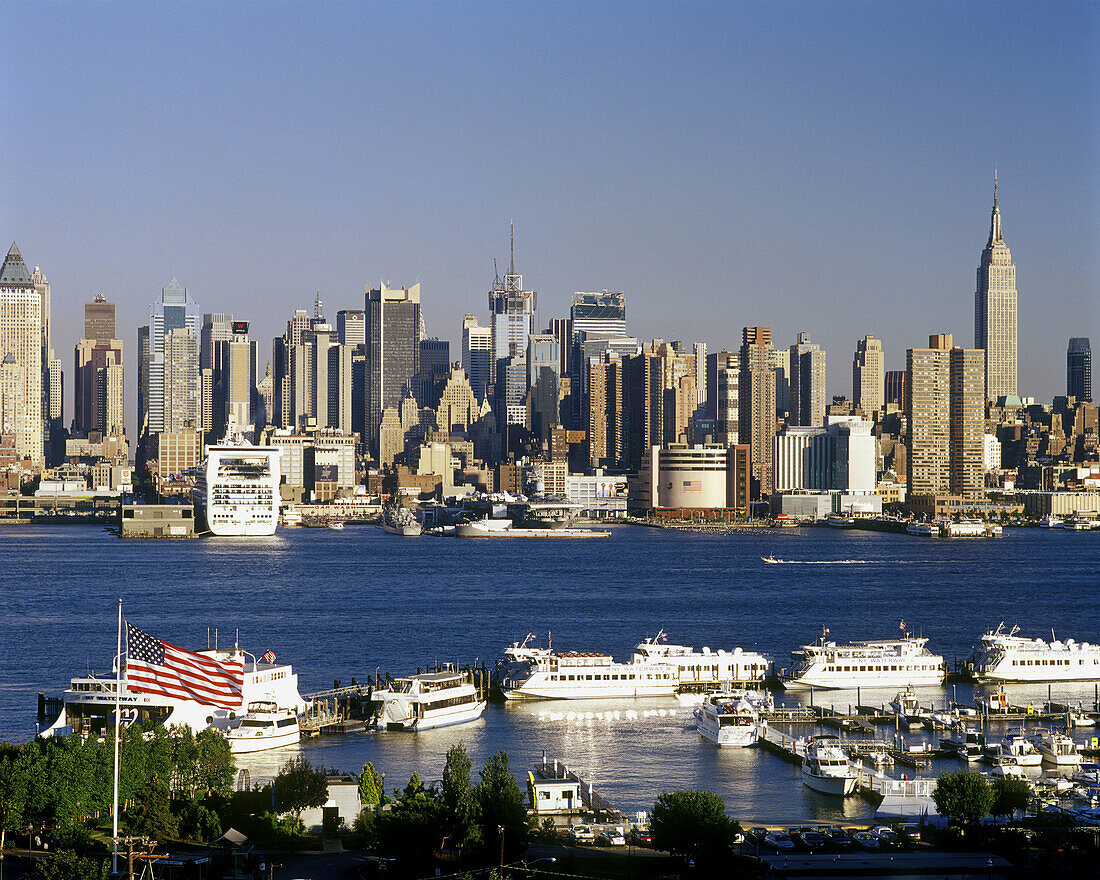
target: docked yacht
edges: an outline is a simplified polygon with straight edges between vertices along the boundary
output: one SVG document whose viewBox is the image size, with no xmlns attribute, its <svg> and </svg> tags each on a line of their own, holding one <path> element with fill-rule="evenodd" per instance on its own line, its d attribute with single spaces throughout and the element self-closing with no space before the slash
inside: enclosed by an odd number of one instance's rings
<svg viewBox="0 0 1100 880">
<path fill-rule="evenodd" d="M 1042 755 L 1032 742 L 1026 737 L 1020 729 L 1016 728 L 1006 731 L 1000 744 L 986 749 L 995 763 L 1007 763 L 1022 766 L 1039 766 L 1042 762 Z"/>
<path fill-rule="evenodd" d="M 122 725 L 152 721 L 166 726 L 185 725 L 195 732 L 211 727 L 225 731 L 255 702 L 269 701 L 292 710 L 296 715 L 305 711 L 306 705 L 298 691 L 298 677 L 290 664 L 260 659 L 237 649 L 214 649 L 194 652 L 223 665 L 240 664 L 243 676 L 242 692 L 239 704 L 229 707 L 139 690 L 140 685 L 128 681 L 124 662 L 119 697 Z M 73 678 L 62 699 L 63 706 L 58 718 L 39 735 L 45 737 L 75 733 L 82 736 L 103 736 L 110 728 L 114 717 L 116 698 L 116 674 L 111 672 Z"/>
<path fill-rule="evenodd" d="M 630 663 L 617 663 L 610 655 L 590 652 L 554 652 L 550 641 L 545 649 L 531 645 L 535 635 L 529 634 L 525 639 L 505 649 L 503 691 L 505 698 L 519 700 L 559 699 L 622 698 L 674 696 L 679 683 L 678 668 L 663 662 L 642 660 L 636 655 Z"/>
<path fill-rule="evenodd" d="M 469 675 L 456 671 L 446 671 L 413 675 L 396 679 L 387 690 L 374 692 L 372 700 L 382 703 L 379 713 L 379 726 L 389 729 L 420 731 L 474 721 L 483 715 L 487 703 L 481 699 Z"/>
<path fill-rule="evenodd" d="M 1063 528 L 1063 520 L 1060 518 L 1052 514 L 1048 514 L 1039 520 L 1039 526 L 1042 528 L 1052 529 L 1053 528 Z"/>
<path fill-rule="evenodd" d="M 843 645 L 828 640 L 829 631 L 825 629 L 819 641 L 791 652 L 793 666 L 779 675 L 783 685 L 788 691 L 815 688 L 832 689 L 866 687 L 915 687 L 940 685 L 944 677 L 944 662 L 941 656 L 931 654 L 925 647 L 928 638 L 906 636 L 899 639 L 853 642 Z"/>
<path fill-rule="evenodd" d="M 924 728 L 927 714 L 921 706 L 917 695 L 912 692 L 911 687 L 898 692 L 890 704 L 894 712 L 907 726 L 909 730 L 914 730 Z"/>
<path fill-rule="evenodd" d="M 906 532 L 911 535 L 920 536 L 939 536 L 939 527 L 930 522 L 916 521 L 907 525 Z"/>
<path fill-rule="evenodd" d="M 249 753 L 273 749 L 295 744 L 300 741 L 300 731 L 297 713 L 292 709 L 279 707 L 276 703 L 268 701 L 257 701 L 248 705 L 246 714 L 236 724 L 225 732 L 232 753 L 238 754 Z"/>
<path fill-rule="evenodd" d="M 1065 734 L 1040 728 L 1034 732 L 1031 740 L 1041 754 L 1042 763 L 1052 764 L 1058 767 L 1075 767 L 1081 764 L 1081 756 L 1073 739 Z"/>
<path fill-rule="evenodd" d="M 851 529 L 855 528 L 857 524 L 854 517 L 833 513 L 828 513 L 825 518 L 826 525 L 836 528 L 847 529 Z"/>
<path fill-rule="evenodd" d="M 1068 531 L 1088 531 L 1100 528 L 1100 520 L 1083 516 L 1076 512 L 1068 517 L 1063 521 L 1062 528 Z"/>
<path fill-rule="evenodd" d="M 756 744 L 760 734 L 759 700 L 754 700 L 744 692 L 718 692 L 707 695 L 701 705 L 694 710 L 697 731 L 703 737 L 721 747 L 748 747 Z"/>
<path fill-rule="evenodd" d="M 737 647 L 729 651 L 722 649 L 714 651 L 705 646 L 699 651 L 693 647 L 668 643 L 666 634 L 662 628 L 654 637 L 645 639 L 634 648 L 633 663 L 662 663 L 676 668 L 678 684 L 697 688 L 700 684 L 714 688 L 739 684 L 760 684 L 767 674 L 768 660 L 764 655 Z"/>
<path fill-rule="evenodd" d="M 1100 681 L 1100 645 L 1074 641 L 1074 639 L 1045 641 L 1041 639 L 1030 639 L 1018 636 L 1017 625 L 1005 633 L 1003 622 L 994 630 L 983 635 L 979 645 L 974 648 L 968 660 L 979 680 L 1018 682 Z"/>
<path fill-rule="evenodd" d="M 270 536 L 275 534 L 279 516 L 281 448 L 254 446 L 242 439 L 232 445 L 208 446 L 206 459 L 200 467 L 192 493 L 198 527 L 216 536 Z"/>
<path fill-rule="evenodd" d="M 940 740 L 941 747 L 954 753 L 957 758 L 967 764 L 974 763 L 981 761 L 984 755 L 983 751 L 984 739 L 982 734 L 972 729 L 964 728 L 951 737 L 945 737 Z"/>
<path fill-rule="evenodd" d="M 821 793 L 838 796 L 848 796 L 855 792 L 858 780 L 858 771 L 851 765 L 836 736 L 829 735 L 813 736 L 808 743 L 802 767 L 802 777 L 804 784 Z"/>
</svg>

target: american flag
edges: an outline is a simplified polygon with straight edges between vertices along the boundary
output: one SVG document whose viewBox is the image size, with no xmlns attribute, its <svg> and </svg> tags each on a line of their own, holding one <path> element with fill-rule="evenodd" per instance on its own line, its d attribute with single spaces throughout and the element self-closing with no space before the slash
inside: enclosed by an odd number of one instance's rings
<svg viewBox="0 0 1100 880">
<path fill-rule="evenodd" d="M 276 655 L 273 651 L 269 650 L 263 654 L 261 658 L 263 662 L 267 663 L 272 664 L 277 660 Z"/>
<path fill-rule="evenodd" d="M 229 710 L 239 709 L 243 698 L 243 663 L 239 660 L 221 661 L 171 645 L 138 629 L 127 622 L 127 638 L 125 674 L 128 688 L 134 691 L 194 701 Z"/>
<path fill-rule="evenodd" d="M 906 627 L 905 622 L 906 621 L 903 620 L 899 621 L 899 628 L 901 631 L 905 631 Z"/>
</svg>

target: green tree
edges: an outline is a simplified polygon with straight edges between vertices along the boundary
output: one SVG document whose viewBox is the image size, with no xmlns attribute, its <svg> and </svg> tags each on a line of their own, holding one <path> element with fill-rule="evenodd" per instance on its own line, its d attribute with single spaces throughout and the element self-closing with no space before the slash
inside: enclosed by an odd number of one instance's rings
<svg viewBox="0 0 1100 880">
<path fill-rule="evenodd" d="M 509 755 L 501 751 L 486 760 L 476 792 L 480 813 L 481 838 L 490 852 L 498 853 L 503 842 L 504 857 L 507 862 L 522 854 L 527 846 L 531 830 L 531 820 L 528 815 L 524 796 L 509 768 Z"/>
<path fill-rule="evenodd" d="M 480 814 L 478 799 L 471 782 L 472 763 L 463 745 L 459 742 L 448 750 L 444 769 L 440 796 L 445 832 L 450 844 L 462 852 L 481 844 Z"/>
<path fill-rule="evenodd" d="M 299 821 L 304 809 L 323 806 L 328 798 L 327 774 L 323 767 L 314 768 L 303 755 L 288 761 L 280 770 L 274 780 L 274 796 L 276 805 L 280 812 L 293 812 Z"/>
<path fill-rule="evenodd" d="M 134 808 L 128 814 L 128 826 L 134 834 L 146 836 L 161 841 L 178 837 L 178 820 L 171 810 L 170 793 L 167 786 L 155 773 L 140 792 Z"/>
<path fill-rule="evenodd" d="M 994 802 L 994 791 L 985 778 L 976 771 L 961 770 L 952 773 L 941 775 L 933 791 L 932 797 L 940 814 L 948 817 L 953 824 L 962 827 L 973 825 L 989 814 Z"/>
<path fill-rule="evenodd" d="M 730 851 L 735 835 L 739 829 L 738 823 L 727 816 L 723 799 L 711 791 L 676 791 L 662 793 L 657 799 L 651 813 L 650 827 L 655 847 L 677 854 L 691 857 L 702 862 L 712 862 Z"/>
<path fill-rule="evenodd" d="M 1016 812 L 1026 810 L 1031 796 L 1030 786 L 1026 780 L 1017 778 L 1005 777 L 999 777 L 993 780 L 993 802 L 990 812 L 995 816 L 1008 816 L 1013 819 Z"/>
<path fill-rule="evenodd" d="M 232 792 L 237 768 L 228 740 L 221 733 L 209 727 L 199 732 L 195 738 L 197 769 L 195 776 L 197 793 L 228 795 Z"/>
<path fill-rule="evenodd" d="M 383 803 L 384 797 L 383 783 L 380 775 L 371 762 L 367 761 L 364 765 L 360 775 L 358 789 L 361 805 L 379 805 Z"/>
<path fill-rule="evenodd" d="M 28 755 L 26 750 L 8 743 L 1 743 L 0 748 L 0 851 L 3 850 L 7 833 L 16 833 L 24 826 L 26 810 L 30 795 L 29 790 L 30 779 Z"/>
<path fill-rule="evenodd" d="M 395 792 L 391 810 L 378 813 L 374 825 L 374 833 L 377 844 L 382 851 L 397 856 L 410 863 L 426 863 L 437 849 L 441 839 L 442 813 L 437 792 L 431 787 L 424 786 L 418 774 L 414 773 L 403 790 Z"/>
<path fill-rule="evenodd" d="M 50 857 L 36 861 L 29 877 L 33 880 L 98 880 L 106 876 L 106 863 L 100 860 L 78 856 L 76 852 L 71 850 L 63 850 Z"/>
</svg>

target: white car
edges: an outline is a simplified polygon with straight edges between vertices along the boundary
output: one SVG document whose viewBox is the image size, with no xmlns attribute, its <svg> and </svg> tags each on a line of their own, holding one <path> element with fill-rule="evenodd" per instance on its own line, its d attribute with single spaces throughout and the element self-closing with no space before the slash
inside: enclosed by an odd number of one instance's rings
<svg viewBox="0 0 1100 880">
<path fill-rule="evenodd" d="M 569 833 L 570 840 L 576 843 L 595 843 L 596 835 L 590 826 L 581 824 L 572 826 Z"/>
</svg>

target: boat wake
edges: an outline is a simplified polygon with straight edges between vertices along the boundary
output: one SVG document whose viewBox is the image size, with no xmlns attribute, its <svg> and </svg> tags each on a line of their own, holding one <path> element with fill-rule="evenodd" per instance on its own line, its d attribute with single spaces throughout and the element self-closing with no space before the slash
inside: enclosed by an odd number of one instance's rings
<svg viewBox="0 0 1100 880">
<path fill-rule="evenodd" d="M 767 564 L 819 565 L 842 565 L 875 564 L 888 565 L 904 564 L 911 561 L 899 560 L 879 560 L 857 559 L 823 560 L 795 560 L 781 559 L 773 557 L 761 557 L 762 561 Z"/>
</svg>

